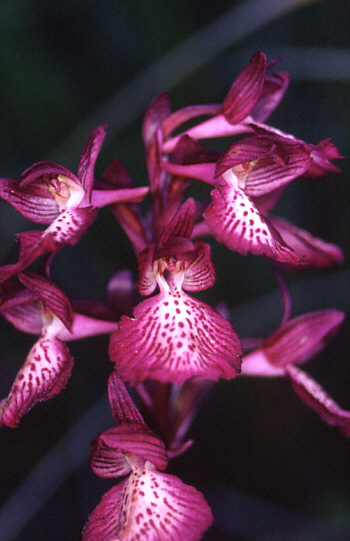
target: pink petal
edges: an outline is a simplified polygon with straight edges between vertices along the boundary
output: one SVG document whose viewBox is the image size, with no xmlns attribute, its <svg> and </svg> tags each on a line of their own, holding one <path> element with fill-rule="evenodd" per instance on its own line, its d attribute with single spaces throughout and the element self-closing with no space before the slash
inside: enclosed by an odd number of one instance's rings
<svg viewBox="0 0 350 541">
<path fill-rule="evenodd" d="M 240 358 L 241 352 L 239 340 L 230 323 L 209 306 L 184 294 L 161 293 L 142 302 L 134 310 L 135 320 L 123 316 L 119 323 L 120 329 L 111 335 L 110 352 L 111 360 L 117 364 L 117 369 L 121 377 L 132 384 L 136 384 L 148 378 L 180 384 L 192 376 L 201 376 L 215 380 L 221 377 L 228 379 L 235 377 L 240 368 Z"/>
<path fill-rule="evenodd" d="M 343 434 L 348 437 L 350 436 L 350 412 L 342 409 L 311 376 L 301 370 L 293 365 L 286 366 L 286 372 L 293 389 L 301 400 L 312 409 L 328 424 L 338 427 Z"/>
<path fill-rule="evenodd" d="M 243 172 L 237 176 L 244 181 L 244 192 L 251 197 L 258 197 L 275 190 L 283 186 L 303 174 L 311 163 L 311 153 L 305 149 L 301 143 L 292 141 L 286 138 L 257 135 L 239 141 L 230 147 L 217 164 L 216 177 L 222 175 L 231 168 L 236 175 L 235 169 L 239 166 L 244 167 Z"/>
<path fill-rule="evenodd" d="M 122 483 L 105 494 L 101 502 L 90 515 L 89 520 L 83 531 L 83 541 L 111 541 L 115 540 L 126 541 L 199 541 L 203 533 L 210 525 L 213 519 L 210 509 L 202 494 L 192 487 L 185 484 L 173 475 L 157 472 L 152 465 L 146 462 L 143 471 L 135 471 Z"/>
<path fill-rule="evenodd" d="M 170 103 L 170 95 L 166 92 L 162 92 L 154 98 L 148 107 L 143 121 L 142 130 L 142 136 L 145 145 L 147 149 L 155 135 L 157 130 L 161 124 L 171 112 Z"/>
<path fill-rule="evenodd" d="M 173 113 L 166 117 L 162 124 L 163 137 L 166 138 L 177 128 L 181 125 L 191 120 L 200 116 L 211 116 L 219 114 L 221 109 L 221 105 L 215 104 L 208 105 L 199 105 L 189 106 L 181 109 Z"/>
<path fill-rule="evenodd" d="M 267 75 L 265 78 L 263 89 L 255 106 L 250 115 L 258 122 L 264 122 L 277 107 L 282 99 L 289 85 L 290 78 L 288 73 L 282 72 L 271 75 Z"/>
<path fill-rule="evenodd" d="M 89 137 L 79 162 L 78 169 L 78 178 L 82 187 L 86 194 L 88 200 L 90 200 L 92 190 L 94 181 L 94 166 L 103 143 L 106 133 L 107 125 L 101 125 L 93 131 Z"/>
<path fill-rule="evenodd" d="M 230 136 L 245 133 L 249 133 L 254 131 L 250 124 L 243 123 L 239 124 L 231 124 L 228 119 L 227 120 L 223 114 L 218 114 L 210 119 L 200 123 L 176 136 L 173 137 L 165 141 L 162 145 L 162 152 L 165 154 L 172 152 L 183 136 L 187 135 L 196 140 L 210 138 Z"/>
<path fill-rule="evenodd" d="M 130 467 L 126 459 L 131 455 L 147 460 L 153 464 L 159 469 L 164 470 L 168 463 L 168 459 L 164 444 L 159 438 L 154 435 L 147 427 L 137 424 L 125 424 L 118 427 L 110 429 L 97 437 L 94 441 L 92 453 L 92 468 L 94 473 L 102 477 L 119 477 L 125 475 L 130 472 Z"/>
<path fill-rule="evenodd" d="M 182 205 L 175 215 L 168 224 L 164 230 L 159 240 L 159 248 L 163 247 L 171 238 L 178 237 L 189 238 L 192 232 L 194 221 L 195 208 L 195 204 L 194 199 L 190 198 Z"/>
<path fill-rule="evenodd" d="M 271 364 L 284 367 L 291 363 L 301 363 L 307 361 L 321 351 L 338 330 L 345 317 L 343 312 L 332 310 L 320 310 L 313 312 L 307 313 L 292 319 L 285 323 L 265 341 L 263 348 L 266 356 Z"/>
<path fill-rule="evenodd" d="M 133 184 L 132 178 L 125 164 L 116 158 L 114 158 L 107 166 L 103 174 L 99 185 L 102 184 L 104 188 L 109 189 L 114 188 L 132 188 Z"/>
<path fill-rule="evenodd" d="M 24 286 L 37 294 L 38 296 L 62 322 L 70 330 L 73 321 L 74 313 L 73 308 L 69 299 L 55 283 L 33 272 L 27 272 L 25 273 L 19 273 L 18 277 Z"/>
<path fill-rule="evenodd" d="M 209 245 L 198 239 L 195 244 L 195 249 L 198 256 L 187 266 L 185 266 L 184 279 L 182 286 L 183 289 L 187 291 L 201 291 L 209 288 L 213 286 L 215 282 L 215 270 L 211 260 L 210 249 Z"/>
<path fill-rule="evenodd" d="M 296 254 L 303 258 L 304 263 L 313 267 L 320 268 L 327 268 L 335 264 L 342 264 L 344 260 L 344 255 L 341 249 L 334 244 L 329 243 L 317 237 L 312 236 L 310 233 L 280 218 L 269 216 L 269 219 L 274 228 L 280 235 L 286 244 L 292 248 Z"/>
<path fill-rule="evenodd" d="M 309 178 L 317 178 L 326 176 L 330 171 L 338 173 L 342 172 L 340 168 L 331 163 L 329 160 L 338 159 L 342 159 L 343 157 L 340 153 L 336 146 L 333 144 L 331 138 L 320 141 L 317 145 L 309 145 L 312 150 L 312 162 L 306 173 Z"/>
<path fill-rule="evenodd" d="M 43 327 L 42 314 L 36 297 L 35 300 L 28 300 L 28 302 L 19 303 L 12 306 L 1 306 L 1 315 L 17 329 L 23 332 L 36 335 L 40 335 Z"/>
<path fill-rule="evenodd" d="M 255 106 L 261 93 L 263 88 L 266 70 L 266 56 L 261 52 L 257 52 L 252 57 L 249 64 L 244 68 L 234 82 L 227 95 L 223 103 L 223 111 L 225 116 L 231 124 L 236 124 L 245 119 Z"/>
<path fill-rule="evenodd" d="M 19 182 L 11 179 L 2 178 L 0 181 L 0 197 L 9 203 L 23 216 L 31 222 L 43 224 L 49 224 L 58 216 L 59 212 L 58 205 L 48 189 L 47 185 L 41 182 L 36 182 L 24 187 L 19 187 Z"/>
<path fill-rule="evenodd" d="M 118 189 L 112 190 L 93 190 L 91 198 L 91 205 L 98 208 L 113 204 L 129 202 L 141 203 L 145 196 L 149 191 L 149 187 L 139 187 L 137 188 Z"/>
<path fill-rule="evenodd" d="M 79 184 L 77 177 L 74 174 L 64 167 L 58 164 L 51 162 L 46 162 L 42 161 L 35 164 L 29 167 L 21 174 L 20 181 L 20 187 L 23 188 L 26 186 L 34 184 L 35 185 L 41 185 L 43 190 L 47 189 L 44 179 L 45 175 L 48 178 L 56 177 L 60 175 L 66 177 L 74 182 L 74 183 Z"/>
<path fill-rule="evenodd" d="M 118 328 L 118 324 L 113 321 L 105 320 L 94 318 L 77 313 L 75 313 L 74 316 L 73 323 L 69 331 L 64 328 L 59 332 L 58 337 L 64 341 L 71 341 L 93 336 L 105 334 L 110 334 Z"/>
<path fill-rule="evenodd" d="M 28 412 L 36 403 L 47 400 L 58 394 L 65 387 L 70 376 L 73 365 L 73 359 L 68 349 L 63 342 L 53 337 L 42 337 L 31 349 L 28 355 L 25 363 L 18 373 L 16 377 L 8 397 L 1 401 L 0 406 L 0 426 L 3 424 L 10 427 L 15 428 L 19 423 L 24 414 Z"/>
<path fill-rule="evenodd" d="M 258 211 L 251 199 L 241 189 L 232 187 L 228 184 L 211 191 L 212 202 L 203 215 L 206 223 L 217 240 L 229 248 L 245 255 L 250 252 L 257 255 L 265 255 L 277 261 L 296 264 L 301 263 L 300 257 L 291 250 L 283 241 L 279 235 L 262 215 Z"/>
<path fill-rule="evenodd" d="M 280 366 L 276 364 L 272 364 L 266 354 L 263 348 L 259 348 L 244 355 L 242 359 L 242 363 L 241 376 L 266 377 L 278 377 L 285 376 L 285 368 Z"/>
</svg>

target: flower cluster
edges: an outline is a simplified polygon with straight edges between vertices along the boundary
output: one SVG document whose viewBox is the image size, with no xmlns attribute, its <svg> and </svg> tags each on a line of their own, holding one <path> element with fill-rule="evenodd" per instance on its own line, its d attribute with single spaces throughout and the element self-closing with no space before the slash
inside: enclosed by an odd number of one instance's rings
<svg viewBox="0 0 350 541">
<path fill-rule="evenodd" d="M 230 321 L 221 313 L 191 294 L 213 287 L 216 275 L 209 244 L 202 237 L 213 238 L 234 252 L 268 257 L 277 273 L 308 268 L 323 269 L 343 261 L 342 249 L 270 213 L 291 181 L 297 178 L 318 178 L 340 170 L 331 162 L 342 157 L 329 138 L 312 145 L 265 123 L 288 88 L 289 78 L 285 72 L 270 72 L 278 61 L 268 63 L 263 52 L 257 52 L 235 80 L 221 104 L 195 105 L 172 112 L 169 95 L 163 92 L 152 101 L 145 115 L 142 130 L 148 170 L 148 187 L 135 187 L 124 165 L 115 158 L 98 179 L 93 170 L 107 130 L 101 125 L 90 136 L 78 164 L 76 175 L 56 163 L 38 162 L 24 171 L 18 179 L 0 178 L 0 196 L 31 222 L 48 225 L 46 229 L 18 233 L 19 261 L 0 267 L 0 311 L 4 318 L 22 332 L 39 335 L 6 398 L 0 402 L 0 425 L 15 427 L 35 403 L 54 397 L 66 386 L 74 362 L 65 342 L 103 333 L 110 334 L 109 355 L 114 367 L 108 383 L 109 400 L 117 426 L 99 435 L 92 445 L 92 470 L 102 477 L 127 477 L 108 492 L 91 515 L 82 535 L 85 541 L 140 540 L 198 540 L 213 520 L 204 496 L 172 475 L 162 473 L 171 458 L 183 453 L 193 442 L 185 438 L 202 400 L 218 378 L 232 379 L 238 376 L 287 377 L 297 395 L 327 423 L 338 426 L 344 435 L 350 436 L 350 413 L 337 405 L 320 385 L 299 367 L 321 350 L 343 322 L 344 313 L 329 309 L 292 317 L 288 292 L 280 279 L 286 312 L 279 328 L 266 338 L 256 340 L 252 349 L 239 339 Z M 137 288 L 144 301 L 133 303 L 133 279 L 128 271 L 115 274 L 109 283 L 106 303 L 75 303 L 51 280 L 50 272 L 56 253 L 82 239 L 102 206 L 107 206 L 129 239 L 138 264 Z M 231 145 L 220 153 L 201 146 L 200 140 L 232 137 Z M 208 185 L 208 200 L 200 201 L 188 196 L 188 189 L 194 180 Z M 151 431 L 131 399 L 123 382 L 133 386 L 150 423 Z"/>
</svg>

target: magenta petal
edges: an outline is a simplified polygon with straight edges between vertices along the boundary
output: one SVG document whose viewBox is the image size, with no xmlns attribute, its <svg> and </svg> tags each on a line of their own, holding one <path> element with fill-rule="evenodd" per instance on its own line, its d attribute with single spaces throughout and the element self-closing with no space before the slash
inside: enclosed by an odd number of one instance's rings
<svg viewBox="0 0 350 541">
<path fill-rule="evenodd" d="M 94 166 L 103 143 L 106 133 L 107 125 L 101 125 L 93 131 L 89 137 L 79 162 L 78 169 L 78 179 L 87 196 L 88 200 L 90 200 L 94 179 Z"/>
<path fill-rule="evenodd" d="M 132 188 L 109 190 L 93 190 L 91 197 L 91 205 L 98 208 L 113 204 L 123 203 L 128 202 L 141 203 L 145 196 L 149 192 L 149 188 L 146 185 L 145 187 Z"/>
<path fill-rule="evenodd" d="M 67 329 L 63 328 L 59 331 L 58 336 L 61 340 L 68 341 L 78 340 L 83 338 L 105 334 L 110 334 L 118 328 L 117 323 L 113 321 L 98 319 L 83 315 L 84 314 L 75 313 L 72 325 L 69 332 Z"/>
<path fill-rule="evenodd" d="M 168 463 L 168 459 L 164 444 L 161 440 L 157 437 L 144 425 L 134 424 L 128 423 L 106 431 L 95 439 L 92 452 L 92 468 L 95 473 L 102 477 L 118 477 L 127 474 L 130 470 L 130 466 L 121 460 L 124 455 L 127 457 L 131 455 L 147 460 L 156 466 L 157 469 L 164 470 Z"/>
<path fill-rule="evenodd" d="M 277 261 L 296 264 L 301 263 L 301 258 L 290 249 L 283 241 L 279 235 L 262 215 L 258 211 L 251 199 L 240 189 L 227 185 L 223 187 L 219 187 L 211 192 L 212 202 L 203 215 L 206 223 L 217 240 L 229 248 L 245 255 L 250 252 L 257 255 L 265 255 Z"/>
<path fill-rule="evenodd" d="M 266 355 L 271 364 L 278 366 L 285 366 L 291 363 L 301 363 L 306 361 L 321 351 L 338 330 L 345 317 L 343 312 L 332 310 L 318 310 L 320 311 L 311 312 L 292 319 L 285 323 L 265 341 L 263 348 Z"/>
<path fill-rule="evenodd" d="M 44 162 L 39 162 L 29 167 L 21 174 L 20 181 L 20 187 L 22 188 L 29 185 L 35 185 L 40 184 L 46 191 L 45 184 L 42 177 L 46 176 L 51 177 L 56 177 L 60 175 L 68 178 L 74 182 L 78 184 L 78 179 L 74 174 L 64 167 L 58 164 L 51 162 L 46 162 L 42 161 Z"/>
<path fill-rule="evenodd" d="M 290 76 L 284 72 L 279 72 L 272 75 L 266 75 L 263 88 L 257 103 L 251 113 L 251 116 L 258 122 L 264 122 L 276 108 L 282 99 L 289 85 Z"/>
<path fill-rule="evenodd" d="M 42 337 L 31 349 L 28 355 L 25 363 L 18 373 L 16 377 L 8 397 L 1 401 L 0 406 L 0 426 L 3 424 L 13 428 L 17 426 L 24 414 L 28 412 L 36 403 L 47 400 L 58 394 L 65 387 L 70 376 L 73 365 L 73 359 L 68 349 L 65 344 L 56 338 L 52 337 Z"/>
<path fill-rule="evenodd" d="M 57 203 L 49 191 L 48 187 L 43 183 L 39 182 L 33 183 L 29 186 L 24 187 L 20 187 L 18 182 L 10 179 L 0 178 L 0 197 L 9 203 L 23 216 L 34 223 L 47 224 L 51 223 L 58 215 L 59 211 Z"/>
<path fill-rule="evenodd" d="M 36 297 L 35 300 L 29 300 L 26 302 L 15 304 L 11 306 L 7 302 L 7 306 L 1 305 L 1 315 L 9 322 L 20 331 L 36 335 L 40 335 L 43 327 L 42 314 Z"/>
<path fill-rule="evenodd" d="M 185 294 L 169 294 L 161 293 L 142 302 L 134 309 L 135 320 L 123 316 L 119 323 L 120 329 L 112 334 L 109 348 L 111 360 L 116 363 L 118 372 L 124 379 L 134 385 L 148 378 L 180 384 L 192 376 L 202 376 L 209 379 L 216 380 L 220 377 L 227 379 L 233 378 L 239 372 L 241 350 L 239 340 L 230 323 L 223 318 L 211 307 Z"/>
<path fill-rule="evenodd" d="M 115 447 L 108 447 L 97 437 L 91 444 L 92 461 L 91 466 L 93 472 L 98 476 L 102 478 L 115 478 L 122 477 L 129 474 L 132 470 L 130 465 L 123 453 L 118 451 Z"/>
<path fill-rule="evenodd" d="M 272 364 L 272 363 L 267 356 L 263 348 L 258 348 L 251 352 L 244 355 L 242 359 L 242 365 L 241 376 L 264 377 L 278 377 L 285 376 L 285 368 L 276 364 Z"/>
<path fill-rule="evenodd" d="M 154 245 L 152 242 L 146 249 L 141 252 L 138 258 L 139 276 L 139 291 L 141 295 L 146 296 L 151 295 L 155 290 L 157 286 L 155 275 L 153 269 L 154 249 Z"/>
<path fill-rule="evenodd" d="M 161 124 L 171 112 L 170 104 L 170 97 L 168 92 L 162 92 L 154 98 L 148 107 L 143 121 L 142 130 L 142 135 L 145 146 L 148 147 L 153 139 L 157 130 Z"/>
<path fill-rule="evenodd" d="M 258 197 L 275 190 L 283 186 L 303 174 L 311 163 L 311 152 L 305 149 L 301 143 L 289 140 L 287 138 L 256 135 L 233 144 L 217 163 L 216 177 L 224 174 L 227 170 L 232 169 L 234 174 L 236 166 L 243 166 L 242 173 L 237 173 L 238 178 L 242 177 L 244 181 L 244 189 L 246 194 L 252 197 Z M 247 171 L 243 169 L 247 163 Z"/>
<path fill-rule="evenodd" d="M 269 216 L 269 219 L 274 228 L 280 235 L 286 244 L 292 248 L 303 260 L 305 264 L 318 268 L 327 268 L 335 264 L 341 264 L 344 260 L 344 255 L 341 249 L 334 244 L 325 241 L 319 238 L 313 236 L 308 232 L 280 218 Z"/>
<path fill-rule="evenodd" d="M 185 484 L 173 475 L 157 472 L 151 464 L 146 463 L 143 471 L 135 471 L 122 483 L 105 494 L 101 502 L 89 516 L 89 520 L 83 531 L 83 541 L 132 541 L 136 540 L 149 541 L 199 541 L 203 533 L 210 525 L 213 519 L 209 506 L 201 493 L 194 488 Z"/>
<path fill-rule="evenodd" d="M 209 288 L 213 286 L 215 282 L 215 270 L 211 260 L 210 249 L 209 245 L 198 239 L 195 244 L 195 249 L 198 256 L 189 265 L 185 267 L 184 278 L 182 288 L 187 291 L 201 291 Z"/>
<path fill-rule="evenodd" d="M 293 389 L 300 399 L 313 410 L 327 423 L 338 427 L 343 434 L 348 437 L 350 436 L 350 411 L 343 410 L 312 377 L 293 365 L 286 366 L 286 372 Z"/>
<path fill-rule="evenodd" d="M 194 221 L 195 209 L 196 209 L 194 200 L 190 198 L 182 205 L 165 229 L 162 234 L 159 240 L 159 248 L 163 247 L 171 238 L 178 237 L 189 238 L 192 232 Z"/>
<path fill-rule="evenodd" d="M 223 112 L 228 121 L 232 124 L 236 124 L 245 119 L 255 106 L 261 93 L 263 88 L 266 70 L 266 56 L 261 52 L 257 52 L 252 57 L 249 64 L 243 69 L 232 85 L 223 103 Z"/>
<path fill-rule="evenodd" d="M 27 272 L 25 273 L 19 273 L 18 277 L 24 286 L 37 294 L 38 296 L 62 322 L 70 330 L 73 321 L 74 313 L 70 300 L 56 284 L 49 280 L 33 272 Z"/>
</svg>

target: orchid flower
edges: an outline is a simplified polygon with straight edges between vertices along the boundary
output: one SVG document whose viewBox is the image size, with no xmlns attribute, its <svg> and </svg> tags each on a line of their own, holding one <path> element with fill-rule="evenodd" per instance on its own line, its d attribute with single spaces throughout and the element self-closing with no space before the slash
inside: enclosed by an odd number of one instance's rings
<svg viewBox="0 0 350 541">
<path fill-rule="evenodd" d="M 265 122 L 281 101 L 289 85 L 289 75 L 283 71 L 268 75 L 267 71 L 276 65 L 280 59 L 278 58 L 268 63 L 265 54 L 259 51 L 252 56 L 250 63 L 245 66 L 232 85 L 222 104 L 212 105 L 190 106 L 168 115 L 162 123 L 163 142 L 162 147 L 163 154 L 168 154 L 173 151 L 181 138 L 186 135 L 195 140 L 224 137 L 245 133 L 256 133 L 266 135 L 281 136 L 297 143 L 305 145 L 311 151 L 312 159 L 306 172 L 307 175 L 313 178 L 323 176 L 330 171 L 341 172 L 339 168 L 333 165 L 330 160 L 342 158 L 341 154 L 330 139 L 326 139 L 315 145 L 310 145 L 292 135 L 265 124 Z M 204 115 L 210 116 L 210 119 L 200 123 L 189 129 L 183 131 L 176 136 L 170 137 L 173 131 L 189 120 Z"/>
<path fill-rule="evenodd" d="M 121 379 L 114 373 L 109 377 L 108 388 L 109 398 L 114 418 L 118 426 L 99 435 L 92 444 L 92 468 L 95 474 L 105 478 L 128 476 L 107 492 L 99 504 L 90 515 L 83 531 L 83 541 L 129 541 L 133 540 L 154 541 L 161 539 L 165 541 L 198 541 L 212 522 L 212 515 L 209 507 L 202 494 L 173 475 L 162 473 L 169 461 L 164 444 L 147 426 L 132 401 Z"/>
<path fill-rule="evenodd" d="M 192 376 L 201 376 L 215 381 L 220 377 L 228 379 L 234 377 L 239 372 L 241 351 L 239 340 L 230 323 L 211 307 L 202 302 L 187 295 L 183 290 L 200 291 L 210 287 L 214 282 L 214 273 L 210 258 L 209 247 L 201 241 L 194 243 L 190 240 L 193 224 L 195 209 L 194 200 L 188 199 L 165 229 L 158 242 L 149 246 L 139 257 L 140 277 L 140 292 L 145 295 L 151 294 L 158 285 L 160 293 L 140 303 L 134 310 L 134 318 L 123 316 L 119 322 L 119 328 L 111 336 L 109 349 L 111 360 L 116 363 L 118 372 L 124 379 L 132 384 L 137 384 L 148 378 L 180 384 Z"/>
<path fill-rule="evenodd" d="M 117 328 L 116 323 L 92 318 L 75 312 L 67 296 L 50 280 L 34 273 L 27 272 L 18 274 L 21 285 L 8 282 L 2 286 L 2 293 L 0 303 L 0 314 L 20 331 L 41 336 L 29 352 L 24 364 L 17 374 L 8 396 L 0 402 L 0 426 L 4 424 L 10 427 L 16 427 L 25 413 L 29 411 L 36 403 L 49 399 L 60 393 L 66 385 L 71 374 L 74 360 L 64 342 L 99 334 L 110 333 Z"/>
<path fill-rule="evenodd" d="M 131 201 L 141 201 L 148 191 L 148 187 L 114 190 L 93 190 L 94 167 L 106 133 L 106 126 L 103 125 L 94 130 L 88 140 L 79 162 L 77 175 L 72 173 L 61 165 L 49 162 L 38 162 L 24 171 L 18 181 L 6 178 L 0 179 L 0 197 L 6 200 L 21 214 L 30 221 L 41 224 L 50 224 L 45 231 L 29 231 L 16 235 L 19 243 L 19 261 L 14 264 L 0 267 L 0 282 L 28 267 L 36 258 L 46 252 L 55 252 L 67 245 L 75 245 L 88 229 L 97 215 L 98 208 L 118 202 Z"/>
<path fill-rule="evenodd" d="M 298 364 L 303 364 L 322 350 L 330 339 L 336 332 L 344 319 L 344 313 L 334 310 L 318 310 L 289 320 L 283 323 L 280 328 L 267 338 L 261 347 L 243 356 L 242 375 L 264 377 L 274 377 L 283 376 L 287 377 L 298 397 L 317 413 L 328 424 L 338 426 L 343 434 L 350 437 L 350 411 L 343 410 L 312 377 L 299 368 Z"/>
<path fill-rule="evenodd" d="M 206 225 L 215 238 L 229 248 L 243 254 L 251 253 L 259 255 L 265 255 L 281 263 L 296 266 L 313 266 L 323 268 L 343 261 L 343 252 L 336 246 L 314 237 L 309 233 L 281 219 L 273 217 L 268 213 L 278 200 L 288 183 L 307 172 L 312 164 L 314 150 L 300 141 L 275 135 L 255 135 L 241 140 L 233 144 L 216 163 L 201 163 L 186 165 L 178 165 L 167 162 L 163 162 L 164 169 L 171 173 L 199 179 L 216 187 L 211 193 L 212 202 L 203 214 Z"/>
<path fill-rule="evenodd" d="M 252 121 L 261 122 L 266 120 L 278 105 L 287 89 L 289 84 L 289 75 L 283 71 L 273 74 L 266 74 L 267 70 L 275 66 L 279 59 L 268 63 L 265 54 L 259 51 L 252 56 L 249 64 L 245 66 L 232 85 L 222 104 L 195 106 L 190 106 L 173 113 L 164 121 L 162 126 L 165 140 L 162 146 L 163 153 L 170 153 L 175 147 L 182 135 L 187 135 L 196 140 L 207 138 L 222 137 L 246 133 L 250 133 L 254 131 L 251 125 Z M 176 136 L 170 137 L 171 133 L 185 122 L 189 120 L 204 115 L 210 116 L 210 119 L 202 122 Z"/>
</svg>

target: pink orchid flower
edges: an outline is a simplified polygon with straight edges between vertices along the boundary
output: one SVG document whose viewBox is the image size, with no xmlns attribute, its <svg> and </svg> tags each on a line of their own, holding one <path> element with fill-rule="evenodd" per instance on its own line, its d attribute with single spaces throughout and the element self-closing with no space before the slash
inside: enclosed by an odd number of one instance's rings
<svg viewBox="0 0 350 541">
<path fill-rule="evenodd" d="M 190 198 L 180 209 L 165 229 L 157 242 L 150 245 L 140 256 L 139 261 L 141 294 L 150 295 L 158 285 L 160 293 L 142 302 L 134 310 L 134 318 L 123 316 L 119 323 L 119 328 L 111 335 L 109 352 L 112 361 L 116 363 L 118 372 L 124 379 L 134 385 L 148 378 L 180 384 L 192 376 L 201 376 L 215 381 L 220 377 L 228 379 L 236 376 L 240 369 L 240 360 L 241 350 L 239 340 L 230 323 L 208 305 L 186 294 L 184 290 L 200 291 L 210 287 L 214 282 L 214 272 L 210 258 L 209 247 L 201 241 L 194 243 L 190 240 L 194 222 L 195 204 Z"/>
<path fill-rule="evenodd" d="M 88 140 L 79 162 L 77 175 L 72 173 L 61 165 L 49 162 L 38 162 L 24 171 L 18 180 L 4 178 L 0 179 L 0 197 L 6 200 L 21 214 L 30 221 L 41 224 L 50 224 L 45 231 L 29 231 L 16 235 L 19 243 L 19 261 L 14 264 L 0 267 L 0 282 L 28 267 L 36 258 L 46 252 L 55 252 L 67 245 L 75 245 L 90 226 L 98 213 L 98 208 L 115 203 L 127 201 L 141 201 L 148 191 L 147 187 L 125 189 L 103 190 L 93 189 L 94 179 L 94 167 L 106 133 L 106 126 L 103 125 L 94 130 Z"/>
<path fill-rule="evenodd" d="M 118 426 L 110 429 L 98 436 L 94 441 L 92 447 L 92 468 L 95 474 L 105 478 L 128 476 L 107 492 L 91 514 L 83 531 L 82 541 L 110 541 L 114 540 L 127 541 L 135 540 L 152 541 L 159 539 L 166 541 L 196 541 L 201 539 L 202 535 L 212 522 L 212 515 L 209 507 L 202 494 L 193 487 L 185 484 L 177 477 L 163 472 L 169 462 L 164 444 L 147 426 L 132 401 L 121 379 L 114 372 L 109 379 L 108 386 L 109 398 L 114 418 Z"/>
<path fill-rule="evenodd" d="M 334 310 L 318 310 L 289 320 L 282 324 L 278 330 L 268 337 L 260 348 L 244 355 L 242 366 L 242 375 L 265 377 L 274 377 L 283 376 L 287 377 L 291 384 L 293 389 L 301 400 L 318 414 L 328 424 L 337 426 L 345 436 L 350 436 L 350 411 L 343 410 L 312 377 L 299 368 L 298 364 L 303 364 L 322 350 L 330 339 L 336 333 L 344 318 L 344 313 Z"/>
<path fill-rule="evenodd" d="M 117 324 L 112 321 L 106 321 L 75 313 L 67 296 L 51 281 L 39 275 L 28 272 L 17 275 L 22 285 L 9 283 L 3 284 L 0 305 L 0 314 L 20 331 L 41 336 L 29 352 L 24 364 L 17 374 L 8 396 L 0 402 L 0 426 L 5 425 L 13 428 L 17 426 L 22 418 L 36 403 L 50 399 L 60 393 L 65 387 L 71 374 L 74 361 L 65 342 L 99 334 L 111 333 L 117 328 Z"/>
</svg>

